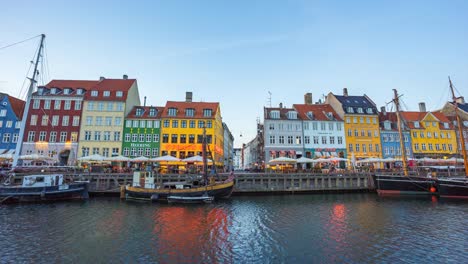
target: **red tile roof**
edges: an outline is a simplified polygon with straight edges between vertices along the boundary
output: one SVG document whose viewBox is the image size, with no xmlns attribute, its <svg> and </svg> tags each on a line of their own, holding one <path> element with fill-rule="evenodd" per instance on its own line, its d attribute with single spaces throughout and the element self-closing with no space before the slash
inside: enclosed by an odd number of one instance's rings
<svg viewBox="0 0 468 264">
<path fill-rule="evenodd" d="M 212 109 L 212 114 L 211 118 L 214 118 L 216 116 L 219 106 L 219 102 L 183 102 L 167 101 L 166 105 L 161 118 L 208 118 L 203 115 L 203 109 Z M 168 116 L 168 112 L 170 108 L 176 108 L 177 110 L 176 116 Z M 185 116 L 185 109 L 194 109 L 194 116 Z"/>
<path fill-rule="evenodd" d="M 439 121 L 439 128 L 441 129 L 445 129 L 442 123 L 446 123 L 450 124 L 448 129 L 453 129 L 453 126 L 445 115 L 440 112 L 426 112 L 408 111 L 404 111 L 406 112 L 401 112 L 402 116 L 402 118 L 406 121 L 407 121 L 408 126 L 412 129 L 418 129 L 414 126 L 414 122 L 419 122 L 420 124 L 420 128 L 424 128 L 424 126 L 422 126 L 422 121 L 426 116 L 426 115 L 430 113 L 434 115 Z"/>
<path fill-rule="evenodd" d="M 314 104 L 310 105 L 306 104 L 294 104 L 293 106 L 298 113 L 298 118 L 304 120 L 311 120 L 307 115 L 308 112 L 312 112 L 314 117 L 313 121 L 314 120 L 323 121 L 329 121 L 331 120 L 327 117 L 326 113 L 332 113 L 333 116 L 335 121 L 343 121 L 329 104 Z"/>
<path fill-rule="evenodd" d="M 25 106 L 25 101 L 22 100 L 9 95 L 8 94 L 8 98 L 10 102 L 12 108 L 18 119 L 18 120 L 22 120 L 22 117 Z"/>
<path fill-rule="evenodd" d="M 156 106 L 134 106 L 127 116 L 127 118 L 131 118 L 148 119 L 160 119 L 164 110 L 164 107 Z M 155 108 L 157 112 L 155 116 L 149 116 L 149 113 L 151 108 Z M 139 116 L 136 115 L 136 110 L 138 109 L 143 109 L 143 115 Z"/>
</svg>

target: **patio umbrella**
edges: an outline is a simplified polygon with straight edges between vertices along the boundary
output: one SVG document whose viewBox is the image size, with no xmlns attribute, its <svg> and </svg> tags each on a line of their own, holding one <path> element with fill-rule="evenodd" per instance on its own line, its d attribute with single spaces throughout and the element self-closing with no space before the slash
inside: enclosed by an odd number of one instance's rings
<svg viewBox="0 0 468 264">
<path fill-rule="evenodd" d="M 155 158 L 149 159 L 149 161 L 158 162 L 172 162 L 179 161 L 181 160 L 177 158 L 169 155 L 164 155 L 166 156 L 163 156 Z"/>
<path fill-rule="evenodd" d="M 141 157 L 137 157 L 130 160 L 132 161 L 137 162 L 145 162 L 150 160 L 150 159 L 144 156 L 139 156 Z"/>
<path fill-rule="evenodd" d="M 132 160 L 130 158 L 120 155 L 119 156 L 111 157 L 109 157 L 105 158 L 106 161 L 123 162 Z"/>
<path fill-rule="evenodd" d="M 104 161 L 105 159 L 106 158 L 98 154 L 94 154 L 92 155 L 86 156 L 78 158 L 79 161 L 96 161 L 94 162 Z"/>
<path fill-rule="evenodd" d="M 333 158 L 329 158 L 325 160 L 332 161 L 347 161 L 349 160 L 345 158 L 335 157 L 331 157 Z"/>
<path fill-rule="evenodd" d="M 382 160 L 378 158 L 368 158 L 364 159 L 356 161 L 356 163 L 371 163 L 382 162 Z"/>
<path fill-rule="evenodd" d="M 19 156 L 19 159 L 26 160 L 52 160 L 54 159 L 48 156 L 37 154 L 29 154 L 27 155 L 23 155 Z"/>
<path fill-rule="evenodd" d="M 296 159 L 289 158 L 285 157 L 278 157 L 280 158 L 273 159 L 268 162 L 268 163 L 273 164 L 293 164 L 297 163 Z"/>
<path fill-rule="evenodd" d="M 181 160 L 184 162 L 203 162 L 203 157 L 202 157 L 198 155 L 191 157 Z M 212 162 L 212 160 L 207 158 L 207 162 Z"/>
<path fill-rule="evenodd" d="M 6 159 L 8 160 L 13 159 L 13 154 L 9 153 L 4 153 L 6 154 L 1 154 L 0 157 L 0 159 Z"/>
<path fill-rule="evenodd" d="M 295 162 L 300 163 L 312 163 L 317 162 L 313 159 L 312 159 L 304 157 L 301 157 L 295 160 L 297 161 Z"/>
</svg>

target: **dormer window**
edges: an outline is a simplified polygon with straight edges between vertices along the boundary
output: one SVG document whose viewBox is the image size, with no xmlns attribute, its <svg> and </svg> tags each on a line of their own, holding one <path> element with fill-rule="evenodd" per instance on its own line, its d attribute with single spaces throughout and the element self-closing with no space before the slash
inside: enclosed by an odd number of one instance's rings
<svg viewBox="0 0 468 264">
<path fill-rule="evenodd" d="M 373 114 L 373 109 L 371 108 L 367 108 L 367 113 L 369 114 Z"/>
<path fill-rule="evenodd" d="M 445 122 L 444 123 L 444 128 L 447 129 L 449 128 L 449 123 Z"/>
<path fill-rule="evenodd" d="M 212 115 L 212 109 L 204 109 L 203 112 L 203 116 L 206 117 L 211 117 Z"/>
<path fill-rule="evenodd" d="M 121 91 L 117 91 L 116 93 L 116 97 L 123 97 L 123 92 Z"/>
<path fill-rule="evenodd" d="M 77 95 L 82 95 L 83 93 L 83 89 L 79 88 L 78 88 L 76 92 Z"/>
<path fill-rule="evenodd" d="M 70 94 L 70 89 L 69 88 L 65 88 L 64 91 L 65 96 L 66 95 Z"/>
<path fill-rule="evenodd" d="M 185 115 L 188 117 L 192 117 L 194 116 L 194 112 L 195 112 L 193 108 L 188 108 L 186 109 L 185 110 Z"/>
<path fill-rule="evenodd" d="M 326 115 L 329 120 L 334 120 L 334 117 L 332 112 L 327 112 Z"/>
<path fill-rule="evenodd" d="M 468 121 L 463 121 L 463 125 L 466 127 L 468 127 Z"/>
<path fill-rule="evenodd" d="M 274 110 L 270 112 L 270 118 L 275 119 L 279 119 L 280 117 L 280 112 L 278 110 Z"/>
<path fill-rule="evenodd" d="M 391 122 L 389 121 L 384 121 L 384 129 L 387 130 L 391 130 Z"/>
<path fill-rule="evenodd" d="M 43 87 L 39 87 L 38 89 L 38 93 L 39 95 L 43 95 L 44 89 Z"/>
<path fill-rule="evenodd" d="M 91 96 L 95 97 L 98 96 L 98 91 L 91 91 Z"/>
<path fill-rule="evenodd" d="M 314 115 L 312 111 L 308 111 L 310 112 L 306 112 L 308 113 L 306 114 L 309 119 L 313 120 L 314 119 Z"/>
<path fill-rule="evenodd" d="M 139 108 L 137 108 L 136 111 L 136 116 L 141 116 L 143 113 L 143 109 Z"/>
<path fill-rule="evenodd" d="M 419 128 L 420 127 L 419 122 L 415 121 L 414 123 L 414 127 L 417 128 Z"/>
<path fill-rule="evenodd" d="M 347 110 L 348 113 L 354 113 L 354 111 L 352 107 L 348 107 Z"/>
<path fill-rule="evenodd" d="M 290 111 L 287 113 L 288 119 L 297 119 L 297 112 L 295 111 Z"/>
<path fill-rule="evenodd" d="M 110 91 L 104 91 L 103 96 L 105 97 L 109 97 L 110 95 Z"/>
<path fill-rule="evenodd" d="M 51 94 L 56 94 L 57 90 L 56 88 L 52 88 L 51 90 Z"/>
<path fill-rule="evenodd" d="M 360 106 L 357 110 L 358 113 L 363 113 L 363 110 Z"/>
<path fill-rule="evenodd" d="M 156 109 L 155 108 L 151 108 L 149 112 L 149 116 L 156 116 Z"/>
<path fill-rule="evenodd" d="M 168 111 L 168 116 L 176 116 L 177 112 L 177 109 L 175 108 L 169 108 Z"/>
</svg>

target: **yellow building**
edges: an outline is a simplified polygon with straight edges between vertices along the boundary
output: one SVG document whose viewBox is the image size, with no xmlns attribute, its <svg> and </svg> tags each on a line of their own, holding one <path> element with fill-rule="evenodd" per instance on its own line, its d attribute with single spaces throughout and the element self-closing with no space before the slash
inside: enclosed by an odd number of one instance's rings
<svg viewBox="0 0 468 264">
<path fill-rule="evenodd" d="M 407 124 L 410 130 L 412 145 L 412 149 L 415 157 L 418 158 L 428 157 L 437 158 L 446 158 L 456 154 L 457 152 L 457 140 L 455 128 L 453 126 L 445 115 L 439 112 L 402 112 L 402 117 Z"/>
<path fill-rule="evenodd" d="M 95 85 L 86 91 L 84 99 L 79 137 L 78 156 L 80 157 L 95 154 L 99 154 L 107 157 L 121 155 L 123 127 L 125 117 L 135 105 L 140 105 L 139 93 L 136 79 L 128 79 L 125 74 L 123 79 L 106 79 L 102 77 Z"/>
<path fill-rule="evenodd" d="M 224 162 L 223 144 L 224 132 L 219 103 L 215 102 L 192 102 L 192 93 L 187 91 L 186 102 L 180 102 L 168 101 L 161 117 L 161 141 L 160 145 L 161 151 L 161 156 L 170 155 L 182 159 L 198 155 L 202 156 L 202 144 L 203 128 L 205 126 L 208 143 L 208 151 L 211 151 L 214 160 L 217 166 L 223 166 Z"/>
<path fill-rule="evenodd" d="M 326 99 L 326 103 L 331 105 L 336 112 L 344 121 L 345 137 L 347 149 L 348 157 L 354 156 L 356 160 L 364 158 L 377 157 L 382 157 L 381 148 L 381 144 L 379 122 L 377 109 L 375 104 L 370 98 L 365 95 L 361 96 L 349 96 L 348 93 L 347 88 L 344 88 L 343 95 L 334 95 L 333 93 L 329 93 Z"/>
</svg>

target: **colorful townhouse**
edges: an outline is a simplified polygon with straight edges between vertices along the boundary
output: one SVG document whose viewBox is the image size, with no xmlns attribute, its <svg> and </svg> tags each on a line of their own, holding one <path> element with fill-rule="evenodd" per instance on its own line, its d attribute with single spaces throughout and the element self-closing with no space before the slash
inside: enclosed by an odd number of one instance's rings
<svg viewBox="0 0 468 264">
<path fill-rule="evenodd" d="M 122 150 L 122 138 L 125 118 L 133 108 L 135 106 L 140 105 L 140 98 L 136 79 L 129 79 L 125 74 L 122 79 L 107 79 L 102 77 L 85 93 L 82 114 L 82 122 L 80 130 L 78 157 L 98 154 L 107 157 L 120 155 Z"/>
<path fill-rule="evenodd" d="M 294 104 L 293 106 L 298 113 L 299 118 L 302 120 L 303 133 L 304 137 L 304 156 L 308 158 L 315 158 L 340 157 L 345 158 L 347 157 L 345 137 L 343 120 L 339 116 L 329 104 L 310 104 L 311 100 L 306 100 L 306 104 Z M 306 98 L 313 95 L 310 94 L 306 94 Z"/>
<path fill-rule="evenodd" d="M 304 154 L 302 120 L 299 118 L 298 113 L 294 108 L 286 108 L 280 103 L 279 108 L 264 108 L 264 156 L 266 164 L 272 159 L 280 157 L 287 157 L 296 159 Z"/>
<path fill-rule="evenodd" d="M 397 116 L 395 112 L 387 112 L 383 106 L 379 114 L 380 128 L 380 132 L 382 147 L 382 154 L 383 158 L 402 158 L 401 146 L 400 141 L 400 137 L 398 129 L 398 125 Z M 406 151 L 406 155 L 408 158 L 413 156 L 411 140 L 410 132 L 408 126 L 404 125 L 404 122 L 402 122 L 402 132 L 404 140 L 404 144 Z"/>
<path fill-rule="evenodd" d="M 410 130 L 411 137 L 412 149 L 415 158 L 422 158 L 426 157 L 435 158 L 448 158 L 457 154 L 457 140 L 455 131 L 455 127 L 451 124 L 449 119 L 445 115 L 440 112 L 426 112 L 425 105 L 421 103 L 419 112 L 414 111 L 408 112 L 402 112 L 402 116 Z"/>
<path fill-rule="evenodd" d="M 23 112 L 25 105 L 25 101 L 19 99 L 4 93 L 0 93 L 0 154 L 8 153 L 13 155 L 15 153 L 16 145 L 17 145 Z"/>
<path fill-rule="evenodd" d="M 234 138 L 228 127 L 226 123 L 223 122 L 224 138 L 223 152 L 224 156 L 224 170 L 225 172 L 229 172 L 234 170 L 234 165 L 233 161 L 234 157 Z"/>
<path fill-rule="evenodd" d="M 160 144 L 161 152 L 161 156 L 170 155 L 182 159 L 198 155 L 202 155 L 203 130 L 205 129 L 208 143 L 208 151 L 210 151 L 217 166 L 224 167 L 224 133 L 219 102 L 192 102 L 192 92 L 186 92 L 186 101 L 167 101 L 161 117 L 161 140 Z"/>
<path fill-rule="evenodd" d="M 332 107 L 344 122 L 345 139 L 347 146 L 347 150 L 348 156 L 357 160 L 371 157 L 382 158 L 381 148 L 380 131 L 379 125 L 378 112 L 375 104 L 367 95 L 359 96 L 352 96 L 348 95 L 348 91 L 345 87 L 343 90 L 343 95 L 336 95 L 332 93 L 329 93 L 326 98 L 326 103 L 331 105 Z"/>
<path fill-rule="evenodd" d="M 468 104 L 465 102 L 464 97 L 460 97 L 455 100 L 457 100 L 458 110 L 458 114 L 460 118 L 462 132 L 465 143 L 465 150 L 468 154 Z M 441 110 L 441 111 L 450 121 L 454 126 L 456 130 L 457 144 L 457 148 L 459 152 L 460 157 L 462 157 L 464 153 L 461 153 L 462 148 L 461 144 L 461 140 L 459 132 L 459 125 L 455 113 L 455 105 L 453 101 L 451 102 L 447 102 Z"/>
<path fill-rule="evenodd" d="M 95 83 L 91 81 L 65 80 L 53 80 L 44 86 L 39 86 L 37 90 L 31 95 L 31 101 L 26 122 L 21 155 L 35 153 L 48 156 L 59 162 L 60 165 L 74 165 L 78 154 L 78 143 L 81 121 L 83 98 L 86 93 Z M 31 161 L 23 161 L 24 166 Z"/>
<path fill-rule="evenodd" d="M 122 152 L 124 156 L 133 158 L 143 156 L 150 158 L 158 157 L 160 153 L 160 132 L 161 116 L 164 109 L 163 107 L 149 106 L 135 106 L 126 117 L 123 133 Z"/>
</svg>

